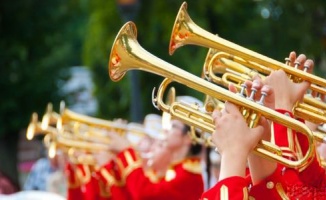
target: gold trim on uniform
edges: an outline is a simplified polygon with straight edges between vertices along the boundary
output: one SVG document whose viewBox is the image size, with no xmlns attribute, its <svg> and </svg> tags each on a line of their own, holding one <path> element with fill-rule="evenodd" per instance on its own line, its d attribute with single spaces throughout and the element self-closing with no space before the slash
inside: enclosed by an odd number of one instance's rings
<svg viewBox="0 0 326 200">
<path fill-rule="evenodd" d="M 144 172 L 146 177 L 151 181 L 149 182 L 156 183 L 157 183 L 165 177 L 160 176 L 153 171 L 152 169 L 149 169 Z"/>
<path fill-rule="evenodd" d="M 201 164 L 199 160 L 186 160 L 182 165 L 183 169 L 184 169 L 189 172 L 196 174 L 201 174 L 202 172 L 202 168 Z"/>
<path fill-rule="evenodd" d="M 276 183 L 275 189 L 276 187 L 277 192 L 282 198 L 284 200 L 289 200 L 289 199 L 284 190 L 281 183 Z"/>
<path fill-rule="evenodd" d="M 81 186 L 89 182 L 91 178 L 91 173 L 89 167 L 86 165 L 82 165 L 82 167 L 84 171 L 85 175 L 83 173 L 81 169 L 77 167 L 74 173 L 75 178 L 75 182 L 73 183 L 72 184 L 69 180 L 68 187 L 72 189 L 73 189 Z"/>
<path fill-rule="evenodd" d="M 103 168 L 100 171 L 101 174 L 105 179 L 108 186 L 111 186 L 115 184 L 118 185 L 122 184 L 118 182 L 113 175 L 110 174 L 107 169 Z"/>
<path fill-rule="evenodd" d="M 228 187 L 224 185 L 222 185 L 220 189 L 220 199 L 223 200 L 228 200 L 229 199 L 228 195 L 229 197 L 228 191 Z"/>
<path fill-rule="evenodd" d="M 248 195 L 249 196 L 247 187 L 244 187 L 243 190 L 243 194 L 244 198 L 242 199 L 247 200 L 248 199 Z"/>
<path fill-rule="evenodd" d="M 168 182 L 172 180 L 176 177 L 176 173 L 174 169 L 168 169 L 166 172 L 165 177 L 165 181 L 167 181 Z"/>
<path fill-rule="evenodd" d="M 103 197 L 107 198 L 111 197 L 110 187 L 105 183 L 101 180 L 98 181 L 100 196 Z"/>
<path fill-rule="evenodd" d="M 124 166 L 121 160 L 122 159 L 117 159 L 117 163 L 119 168 L 121 171 L 122 181 L 125 182 L 126 177 L 133 171 L 138 168 L 142 166 L 142 161 L 139 156 L 135 153 L 135 159 L 134 159 L 129 151 L 126 151 L 122 153 L 125 158 L 126 162 L 126 166 Z"/>
</svg>

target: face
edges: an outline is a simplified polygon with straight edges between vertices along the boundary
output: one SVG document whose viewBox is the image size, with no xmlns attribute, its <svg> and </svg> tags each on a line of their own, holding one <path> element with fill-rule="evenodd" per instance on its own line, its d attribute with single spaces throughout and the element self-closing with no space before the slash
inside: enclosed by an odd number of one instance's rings
<svg viewBox="0 0 326 200">
<path fill-rule="evenodd" d="M 155 170 L 159 170 L 169 164 L 172 157 L 171 157 L 172 155 L 170 150 L 167 146 L 166 140 L 155 140 L 151 148 L 151 156 L 148 161 L 147 163 L 148 167 L 150 167 Z"/>
<path fill-rule="evenodd" d="M 173 149 L 171 150 L 177 149 L 184 145 L 188 145 L 186 144 L 189 139 L 189 135 L 184 133 L 185 125 L 184 123 L 179 120 L 174 119 L 172 120 L 171 121 L 171 126 L 167 129 L 164 130 L 164 132 L 166 136 L 166 144 L 168 148 Z"/>
</svg>

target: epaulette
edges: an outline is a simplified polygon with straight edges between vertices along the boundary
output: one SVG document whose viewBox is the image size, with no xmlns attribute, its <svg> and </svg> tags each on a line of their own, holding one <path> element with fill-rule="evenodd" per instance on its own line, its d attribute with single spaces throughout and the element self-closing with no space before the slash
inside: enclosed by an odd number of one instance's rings
<svg viewBox="0 0 326 200">
<path fill-rule="evenodd" d="M 202 167 L 200 161 L 201 160 L 193 160 L 189 159 L 185 161 L 184 161 L 182 165 L 183 169 L 184 169 L 189 172 L 196 174 L 201 174 L 202 172 Z"/>
<path fill-rule="evenodd" d="M 160 176 L 151 169 L 149 169 L 144 172 L 146 177 L 151 181 L 149 182 L 156 183 L 157 183 L 161 181 L 164 177 Z"/>
</svg>

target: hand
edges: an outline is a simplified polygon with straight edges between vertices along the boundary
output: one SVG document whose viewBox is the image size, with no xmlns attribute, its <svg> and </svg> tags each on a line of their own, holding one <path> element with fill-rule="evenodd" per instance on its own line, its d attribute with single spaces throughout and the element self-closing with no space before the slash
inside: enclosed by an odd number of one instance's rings
<svg viewBox="0 0 326 200">
<path fill-rule="evenodd" d="M 275 108 L 275 96 L 273 88 L 272 88 L 268 85 L 264 85 L 262 79 L 258 76 L 257 76 L 253 78 L 253 81 L 249 81 L 249 80 L 244 83 L 247 87 L 246 89 L 247 95 L 249 97 L 254 88 L 256 91 L 255 95 L 253 97 L 253 101 L 258 102 L 262 99 L 262 94 L 266 95 L 264 99 L 263 104 L 264 106 L 274 110 Z M 271 124 L 269 120 L 268 120 L 262 116 L 261 116 L 258 124 L 262 126 L 264 129 L 263 140 L 270 141 L 271 133 L 270 124 Z M 229 90 L 235 93 L 236 93 L 236 89 L 234 85 L 230 84 L 229 86 Z"/>
<path fill-rule="evenodd" d="M 93 153 L 93 156 L 96 161 L 97 166 L 99 166 L 99 167 L 103 166 L 116 158 L 116 157 L 113 153 L 104 151 L 99 151 L 101 152 Z"/>
<path fill-rule="evenodd" d="M 271 73 L 263 82 L 268 85 L 274 89 L 275 95 L 275 109 L 283 109 L 291 111 L 294 106 L 298 101 L 302 101 L 303 97 L 310 85 L 310 83 L 306 81 L 303 81 L 299 83 L 292 82 L 288 77 L 286 73 L 282 70 L 278 70 Z M 306 58 L 306 56 L 302 54 L 297 57 L 296 56 L 295 52 L 291 52 L 289 56 L 290 61 L 289 66 L 293 67 L 295 62 L 300 63 L 297 69 L 302 69 L 306 66 L 309 66 L 308 73 L 310 73 L 313 69 L 314 64 L 312 60 Z"/>
<path fill-rule="evenodd" d="M 262 136 L 263 132 L 263 126 L 258 126 L 255 128 L 250 129 L 247 124 L 239 110 L 237 106 L 227 101 L 223 110 L 221 111 L 215 110 L 212 115 L 214 120 L 215 130 L 212 136 L 212 140 L 221 155 L 225 154 L 245 157 L 245 160 L 249 153 L 257 144 L 260 140 Z"/>
<path fill-rule="evenodd" d="M 118 153 L 126 149 L 131 146 L 131 145 L 128 140 L 124 137 L 120 135 L 116 132 L 110 131 L 111 132 L 107 132 L 107 135 L 110 139 L 109 149 L 114 153 Z"/>
<path fill-rule="evenodd" d="M 220 111 L 216 109 L 212 115 L 216 128 L 212 136 L 212 140 L 221 155 L 221 164 L 219 180 L 225 179 L 225 178 L 233 176 L 239 176 L 244 177 L 245 175 L 246 163 L 249 152 L 256 146 L 261 137 L 264 129 L 260 126 L 250 129 L 247 125 L 244 119 L 237 106 L 226 101 L 224 109 Z"/>
</svg>

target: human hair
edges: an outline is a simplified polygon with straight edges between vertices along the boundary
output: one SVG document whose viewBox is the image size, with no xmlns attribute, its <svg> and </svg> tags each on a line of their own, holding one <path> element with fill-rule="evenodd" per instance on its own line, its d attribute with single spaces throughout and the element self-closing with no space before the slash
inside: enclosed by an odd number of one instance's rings
<svg viewBox="0 0 326 200">
<path fill-rule="evenodd" d="M 202 144 L 200 144 L 196 142 L 197 143 L 191 143 L 191 144 L 188 155 L 191 156 L 196 156 L 200 154 L 202 150 Z M 191 132 L 191 128 L 190 126 L 185 124 L 183 129 L 183 133 L 184 135 L 189 134 L 190 130 Z M 196 135 L 199 134 L 195 128 L 195 133 Z"/>
</svg>

